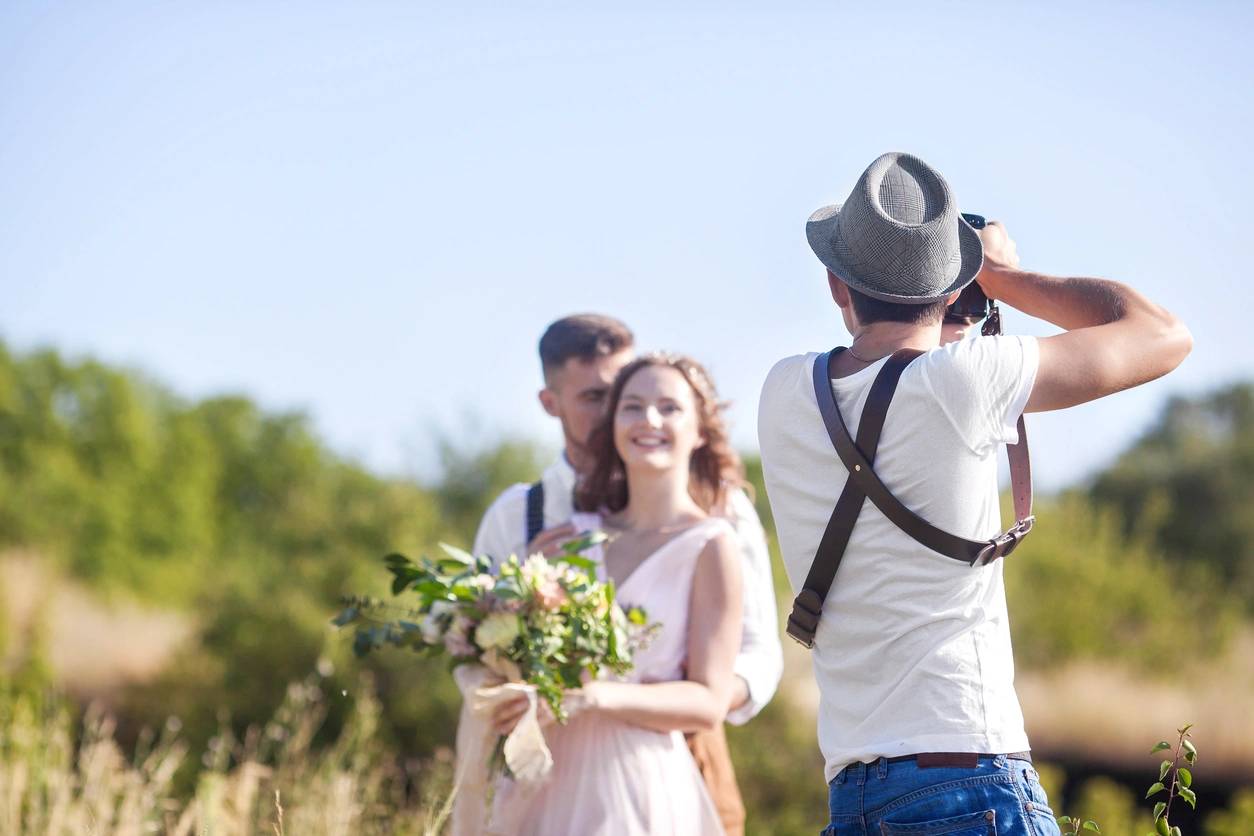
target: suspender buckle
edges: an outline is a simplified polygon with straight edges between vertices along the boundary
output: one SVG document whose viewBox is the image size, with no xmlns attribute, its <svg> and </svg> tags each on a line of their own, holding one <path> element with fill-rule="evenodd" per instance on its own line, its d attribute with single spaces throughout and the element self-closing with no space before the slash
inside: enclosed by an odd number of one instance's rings
<svg viewBox="0 0 1254 836">
<path fill-rule="evenodd" d="M 1031 530 L 1035 520 L 1035 516 L 1028 516 L 997 537 L 989 540 L 987 545 L 979 552 L 972 566 L 986 565 L 996 559 L 1004 557 L 1012 553 Z"/>
<path fill-rule="evenodd" d="M 808 649 L 812 648 L 814 644 L 815 634 L 821 614 L 822 606 L 822 601 L 815 590 L 803 589 L 795 599 L 792 611 L 788 619 L 786 631 L 789 636 Z"/>
</svg>

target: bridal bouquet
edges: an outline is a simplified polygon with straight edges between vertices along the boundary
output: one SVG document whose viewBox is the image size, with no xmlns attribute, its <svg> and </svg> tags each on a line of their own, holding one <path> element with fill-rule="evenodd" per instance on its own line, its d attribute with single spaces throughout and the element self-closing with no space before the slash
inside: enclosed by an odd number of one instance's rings
<svg viewBox="0 0 1254 836">
<path fill-rule="evenodd" d="M 598 531 L 565 544 L 562 553 L 550 560 L 536 554 L 521 561 L 512 556 L 494 573 L 489 560 L 442 543 L 444 555 L 437 559 L 421 558 L 416 562 L 401 554 L 389 554 L 384 560 L 393 577 L 392 590 L 396 603 L 355 596 L 344 599 L 344 608 L 332 622 L 339 627 L 357 626 L 354 649 L 359 656 L 386 645 L 408 648 L 424 654 L 448 654 L 455 666 L 476 662 L 504 681 L 532 684 L 560 723 L 567 719 L 562 704 L 563 692 L 604 671 L 622 674 L 632 669 L 632 653 L 644 646 L 656 630 L 639 607 L 622 608 L 615 600 L 614 584 L 596 581 L 596 564 L 579 553 L 606 538 Z"/>
</svg>

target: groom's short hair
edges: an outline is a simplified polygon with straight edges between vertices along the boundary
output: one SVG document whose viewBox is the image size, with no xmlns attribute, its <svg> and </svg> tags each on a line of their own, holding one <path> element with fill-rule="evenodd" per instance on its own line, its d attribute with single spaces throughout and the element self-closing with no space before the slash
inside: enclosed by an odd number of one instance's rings
<svg viewBox="0 0 1254 836">
<path fill-rule="evenodd" d="M 539 352 L 545 376 L 562 367 L 570 359 L 592 360 L 598 357 L 612 355 L 634 346 L 634 335 L 624 323 L 611 317 L 597 314 L 580 314 L 561 318 L 548 326 L 539 342 Z"/>
</svg>

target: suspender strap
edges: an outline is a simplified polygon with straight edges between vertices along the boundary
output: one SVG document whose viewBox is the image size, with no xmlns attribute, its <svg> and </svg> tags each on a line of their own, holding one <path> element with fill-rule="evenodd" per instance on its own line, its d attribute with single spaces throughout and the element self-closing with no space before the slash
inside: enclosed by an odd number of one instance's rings
<svg viewBox="0 0 1254 836">
<path fill-rule="evenodd" d="M 837 451 L 849 472 L 849 478 L 859 483 L 867 496 L 880 511 L 899 528 L 921 544 L 939 553 L 974 565 L 986 563 L 1009 554 L 1030 530 L 1034 521 L 1030 514 L 1030 491 L 1026 492 L 1027 508 L 1017 507 L 1015 511 L 1027 510 L 1028 514 L 1017 520 L 1016 524 L 1001 535 L 986 541 L 970 540 L 947 532 L 932 525 L 904 506 L 886 487 L 872 469 L 871 463 L 850 437 L 839 412 L 829 383 L 824 390 L 827 394 L 826 403 L 820 397 L 820 406 L 829 434 Z"/>
<path fill-rule="evenodd" d="M 528 546 L 544 528 L 544 487 L 542 481 L 537 481 L 528 488 L 526 499 L 526 543 Z"/>
<path fill-rule="evenodd" d="M 829 436 L 848 472 L 848 479 L 822 538 L 811 569 L 789 617 L 787 633 L 807 647 L 812 647 L 822 608 L 864 501 L 867 497 L 895 525 L 919 543 L 942 554 L 978 566 L 1011 553 L 1032 528 L 1032 492 L 1025 426 L 1022 415 L 1017 422 L 1019 441 L 1008 448 L 1016 524 L 1001 535 L 986 541 L 972 541 L 936 528 L 905 507 L 881 482 L 872 467 L 884 418 L 901 373 L 921 352 L 904 350 L 893 354 L 874 381 L 861 417 L 856 445 L 850 436 L 839 411 L 831 385 L 830 361 L 844 348 L 837 348 L 816 358 L 813 379 L 817 402 Z"/>
<path fill-rule="evenodd" d="M 797 597 L 788 620 L 787 633 L 807 647 L 812 647 L 823 604 L 833 582 L 854 526 L 866 498 L 865 492 L 855 480 L 848 479 L 829 520 L 801 592 Z M 901 374 L 907 365 L 921 353 L 914 350 L 904 350 L 893 354 L 876 377 L 869 392 L 858 427 L 857 446 L 868 453 L 868 460 L 873 462 L 886 413 Z M 817 358 L 814 369 L 816 393 L 824 389 L 834 405 L 828 369 L 829 352 Z M 820 396 L 819 403 L 826 424 L 828 409 Z"/>
</svg>

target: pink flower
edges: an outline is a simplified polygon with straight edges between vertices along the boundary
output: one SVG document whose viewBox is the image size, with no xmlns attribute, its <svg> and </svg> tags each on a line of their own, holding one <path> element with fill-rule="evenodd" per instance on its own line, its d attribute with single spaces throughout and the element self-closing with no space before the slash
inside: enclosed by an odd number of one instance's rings
<svg viewBox="0 0 1254 836">
<path fill-rule="evenodd" d="M 465 657 L 475 655 L 476 650 L 469 637 L 473 622 L 463 615 L 456 615 L 443 638 L 445 648 L 453 657 Z"/>
<path fill-rule="evenodd" d="M 567 602 L 568 598 L 565 590 L 557 580 L 550 578 L 537 585 L 536 590 L 536 599 L 541 608 L 550 611 L 555 611 Z"/>
</svg>

